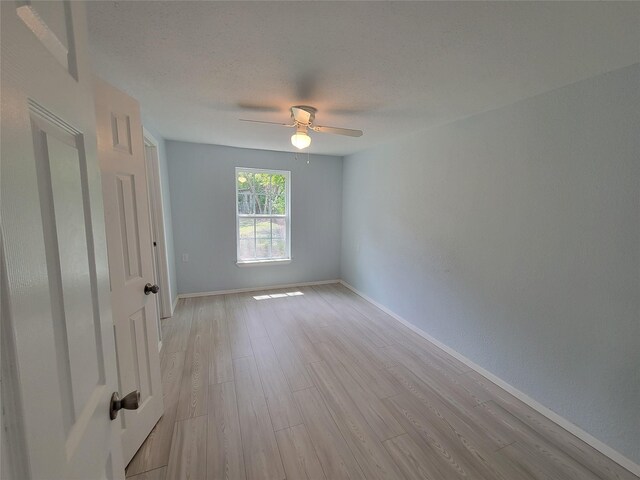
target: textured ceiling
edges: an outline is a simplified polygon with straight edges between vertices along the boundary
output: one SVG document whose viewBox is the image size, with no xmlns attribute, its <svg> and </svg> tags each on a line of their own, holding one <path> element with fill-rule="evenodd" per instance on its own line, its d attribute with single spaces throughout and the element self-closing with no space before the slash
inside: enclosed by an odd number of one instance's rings
<svg viewBox="0 0 640 480">
<path fill-rule="evenodd" d="M 311 153 L 348 154 L 417 130 L 502 106 L 576 81 L 640 61 L 640 2 L 494 2 L 108 2 L 88 2 L 91 49 L 96 73 L 140 100 L 145 118 L 164 138 L 263 149 L 293 151 L 289 138 L 293 132 L 281 127 L 238 122 L 239 117 L 287 123 L 291 104 L 309 104 L 318 108 L 317 124 L 360 129 L 366 133 L 359 139 L 312 133 Z"/>
</svg>

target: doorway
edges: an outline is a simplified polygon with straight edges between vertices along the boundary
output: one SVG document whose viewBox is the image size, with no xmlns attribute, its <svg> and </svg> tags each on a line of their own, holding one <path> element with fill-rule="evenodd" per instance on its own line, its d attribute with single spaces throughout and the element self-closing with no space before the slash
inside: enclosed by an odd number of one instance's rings
<svg viewBox="0 0 640 480">
<path fill-rule="evenodd" d="M 168 318 L 172 316 L 172 307 L 168 269 L 168 257 L 166 247 L 164 219 L 158 148 L 158 142 L 155 138 L 147 129 L 143 129 L 144 133 L 145 155 L 149 197 L 153 252 L 153 265 L 156 282 L 160 289 L 156 298 L 158 306 L 159 318 Z M 162 334 L 159 323 L 158 328 L 160 343 Z"/>
</svg>

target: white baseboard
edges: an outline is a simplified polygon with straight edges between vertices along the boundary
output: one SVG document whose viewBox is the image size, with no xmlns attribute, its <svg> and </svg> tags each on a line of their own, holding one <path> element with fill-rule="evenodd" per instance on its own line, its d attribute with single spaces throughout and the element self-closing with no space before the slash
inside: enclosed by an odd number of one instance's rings
<svg viewBox="0 0 640 480">
<path fill-rule="evenodd" d="M 224 290 L 205 292 L 179 294 L 177 299 L 184 298 L 189 298 L 207 296 L 228 294 L 258 291 L 279 289 L 328 284 L 339 283 L 342 281 L 335 278 L 335 280 L 329 280 L 310 282 L 306 282 L 287 284 L 265 286 L 244 288 L 238 289 Z"/>
<path fill-rule="evenodd" d="M 634 462 L 563 417 L 538 402 L 500 378 L 483 368 L 453 349 L 439 341 L 418 327 L 414 325 L 344 281 L 340 279 L 340 283 L 358 295 L 413 331 L 463 363 L 552 421 L 594 448 L 635 475 L 640 476 L 640 466 Z"/>
</svg>

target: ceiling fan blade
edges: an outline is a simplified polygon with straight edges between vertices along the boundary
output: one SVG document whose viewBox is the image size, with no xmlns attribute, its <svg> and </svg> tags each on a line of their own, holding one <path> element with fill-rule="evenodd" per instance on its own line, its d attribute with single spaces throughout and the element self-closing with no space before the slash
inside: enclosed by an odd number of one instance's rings
<svg viewBox="0 0 640 480">
<path fill-rule="evenodd" d="M 239 119 L 240 121 L 247 122 L 255 123 L 268 124 L 283 126 L 288 127 L 292 127 L 296 125 L 292 124 L 288 124 L 276 122 L 259 121 L 246 119 Z"/>
<path fill-rule="evenodd" d="M 309 124 L 311 120 L 311 113 L 301 108 L 295 106 L 291 108 L 291 111 L 295 121 L 305 125 Z"/>
<path fill-rule="evenodd" d="M 359 137 L 363 135 L 363 132 L 360 130 L 340 128 L 335 127 L 321 126 L 312 126 L 312 130 L 323 133 L 328 133 L 342 135 L 354 137 Z"/>
</svg>

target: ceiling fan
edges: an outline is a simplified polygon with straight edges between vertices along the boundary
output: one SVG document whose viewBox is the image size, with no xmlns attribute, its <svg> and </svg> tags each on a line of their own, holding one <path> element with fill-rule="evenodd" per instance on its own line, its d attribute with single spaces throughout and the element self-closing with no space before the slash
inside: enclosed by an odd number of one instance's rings
<svg viewBox="0 0 640 480">
<path fill-rule="evenodd" d="M 364 134 L 361 130 L 315 125 L 315 116 L 317 109 L 310 106 L 299 105 L 290 107 L 292 123 L 288 124 L 284 123 L 259 121 L 244 119 L 239 119 L 242 121 L 256 123 L 270 124 L 296 128 L 296 132 L 292 135 L 291 140 L 292 144 L 299 149 L 307 148 L 311 144 L 311 139 L 307 132 L 310 129 L 316 132 L 336 134 L 354 137 L 359 137 Z"/>
</svg>

